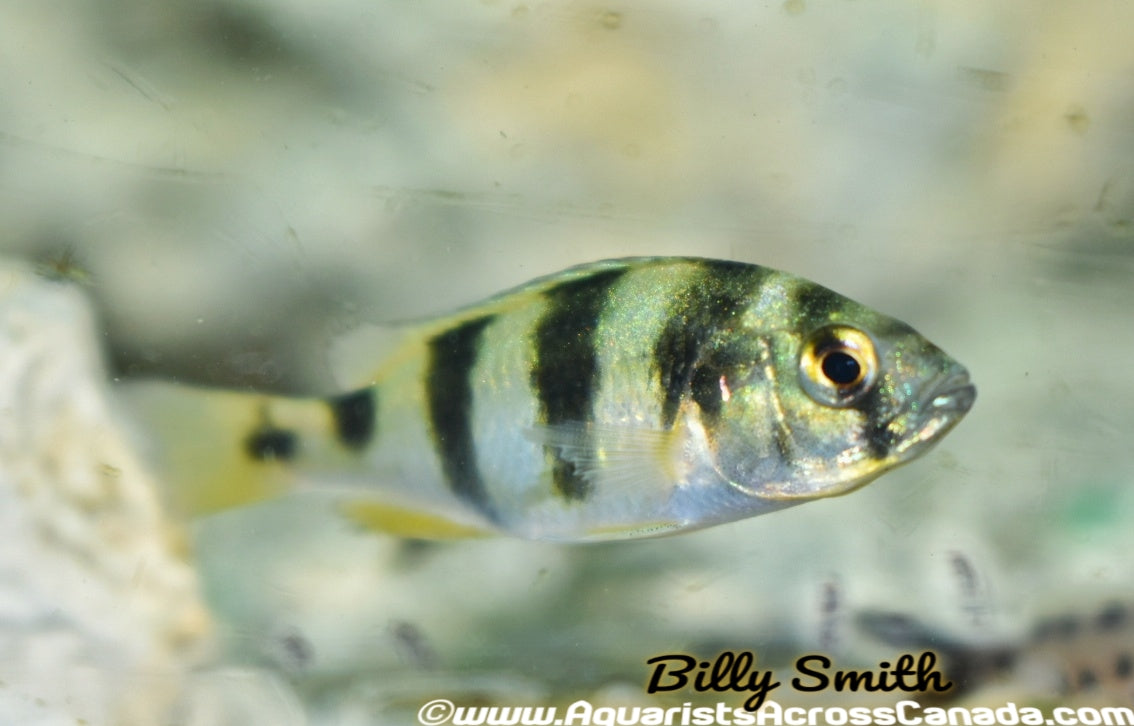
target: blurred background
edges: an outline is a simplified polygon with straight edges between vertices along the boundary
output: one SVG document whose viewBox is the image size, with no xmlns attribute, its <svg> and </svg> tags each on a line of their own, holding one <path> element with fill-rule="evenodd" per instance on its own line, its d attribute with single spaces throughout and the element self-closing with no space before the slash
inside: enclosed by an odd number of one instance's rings
<svg viewBox="0 0 1134 726">
<path fill-rule="evenodd" d="M 646 658 L 666 652 L 756 651 L 769 666 L 818 650 L 860 667 L 928 643 L 974 662 L 991 647 L 1032 654 L 1036 623 L 1068 611 L 1086 622 L 1114 602 L 1134 601 L 1134 389 L 1129 374 L 1134 355 L 1134 7 L 1113 3 L 864 0 L 540 2 L 497 0 L 223 0 L 59 2 L 0 5 L 0 252 L 81 288 L 97 312 L 97 338 L 117 387 L 143 377 L 292 393 L 333 391 L 326 351 L 335 336 L 360 324 L 431 316 L 574 263 L 627 255 L 695 255 L 735 259 L 790 270 L 908 322 L 969 367 L 980 394 L 973 412 L 933 453 L 850 496 L 673 539 L 571 548 L 503 540 L 431 545 L 361 535 L 306 505 L 290 500 L 193 523 L 188 550 L 217 628 L 210 666 L 262 677 L 253 688 L 234 676 L 210 687 L 213 700 L 312 724 L 405 723 L 432 696 L 474 703 L 554 703 L 574 697 L 645 702 Z M 1092 666 L 1097 688 L 1078 689 L 1084 649 L 1109 663 L 1134 649 L 1126 629 L 1105 647 L 1070 637 L 1045 657 L 1083 703 L 1132 701 L 1120 669 Z M 1006 667 L 994 678 L 978 668 L 970 695 L 992 685 L 1025 700 L 1053 696 L 1049 682 Z M 207 723 L 209 709 L 186 707 L 184 722 Z"/>
</svg>

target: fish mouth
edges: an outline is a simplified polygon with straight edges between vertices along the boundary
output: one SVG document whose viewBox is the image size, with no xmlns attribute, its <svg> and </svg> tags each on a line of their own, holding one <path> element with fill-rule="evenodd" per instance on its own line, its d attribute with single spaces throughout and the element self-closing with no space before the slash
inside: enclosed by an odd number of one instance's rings
<svg viewBox="0 0 1134 726">
<path fill-rule="evenodd" d="M 918 397 L 918 405 L 907 422 L 892 422 L 900 426 L 904 423 L 909 426 L 909 431 L 903 435 L 892 452 L 901 461 L 921 451 L 924 446 L 934 443 L 955 426 L 971 408 L 976 399 L 976 388 L 970 381 L 968 372 L 962 369 L 932 382 L 924 388 L 926 393 Z"/>
</svg>

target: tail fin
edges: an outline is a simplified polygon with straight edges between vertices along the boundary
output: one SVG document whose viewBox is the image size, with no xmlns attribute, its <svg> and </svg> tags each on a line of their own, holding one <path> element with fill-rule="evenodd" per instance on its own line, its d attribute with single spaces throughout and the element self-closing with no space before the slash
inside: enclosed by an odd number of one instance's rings
<svg viewBox="0 0 1134 726">
<path fill-rule="evenodd" d="M 137 416 L 143 448 L 149 453 L 159 479 L 165 483 L 167 503 L 175 513 L 188 517 L 199 516 L 260 502 L 282 495 L 295 487 L 297 469 L 329 456 L 344 455 L 334 437 L 343 424 L 336 403 L 318 399 L 294 399 L 261 394 L 230 392 L 157 382 L 131 384 L 123 388 L 123 397 L 129 410 Z"/>
<path fill-rule="evenodd" d="M 405 537 L 444 539 L 489 535 L 491 529 L 450 502 L 417 501 L 411 496 L 396 496 L 373 485 L 363 453 L 375 436 L 376 399 L 374 389 L 365 388 L 338 397 L 304 399 L 206 389 L 168 383 L 133 383 L 122 387 L 122 400 L 139 423 L 138 437 L 162 484 L 167 505 L 176 516 L 192 518 L 265 501 L 291 492 L 302 479 L 331 493 L 335 484 L 341 486 L 340 516 L 362 529 Z M 370 482 L 352 491 L 346 481 Z"/>
</svg>

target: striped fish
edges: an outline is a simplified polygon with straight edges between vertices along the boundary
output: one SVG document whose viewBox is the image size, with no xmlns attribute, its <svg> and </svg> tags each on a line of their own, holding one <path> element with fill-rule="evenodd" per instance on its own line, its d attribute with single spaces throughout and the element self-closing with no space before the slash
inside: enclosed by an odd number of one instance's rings
<svg viewBox="0 0 1134 726">
<path fill-rule="evenodd" d="M 303 399 L 195 390 L 191 396 L 150 390 L 164 447 L 177 505 L 190 515 L 255 502 L 301 486 L 336 492 L 342 511 L 356 523 L 406 536 L 435 537 L 495 533 L 558 541 L 589 541 L 666 534 L 727 522 L 850 491 L 926 451 L 961 419 L 976 396 L 964 368 L 909 327 L 806 280 L 772 269 L 734 262 L 689 258 L 630 258 L 580 266 L 533 282 L 441 319 L 407 327 L 359 389 L 327 399 Z"/>
<path fill-rule="evenodd" d="M 943 658 L 942 670 L 956 686 L 945 697 L 973 704 L 1001 704 L 1010 699 L 1022 705 L 1129 705 L 1134 702 L 1134 607 L 1120 599 L 1109 599 L 1096 605 L 1091 612 L 1050 614 L 1038 619 L 1026 633 L 1014 639 L 992 639 L 987 632 L 963 633 L 936 628 L 911 615 L 871 610 L 859 613 L 855 621 L 864 632 L 889 645 L 906 650 L 915 649 L 934 650 Z"/>
</svg>

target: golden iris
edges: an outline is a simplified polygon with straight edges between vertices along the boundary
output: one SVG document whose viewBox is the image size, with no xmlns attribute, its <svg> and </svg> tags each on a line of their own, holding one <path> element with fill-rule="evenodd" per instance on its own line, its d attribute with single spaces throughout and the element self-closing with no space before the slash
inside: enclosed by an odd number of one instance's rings
<svg viewBox="0 0 1134 726">
<path fill-rule="evenodd" d="M 831 325 L 819 329 L 810 334 L 803 345 L 799 362 L 803 389 L 815 400 L 826 405 L 842 407 L 851 405 L 869 391 L 875 380 L 878 364 L 875 346 L 869 335 L 858 329 L 843 325 Z"/>
</svg>

